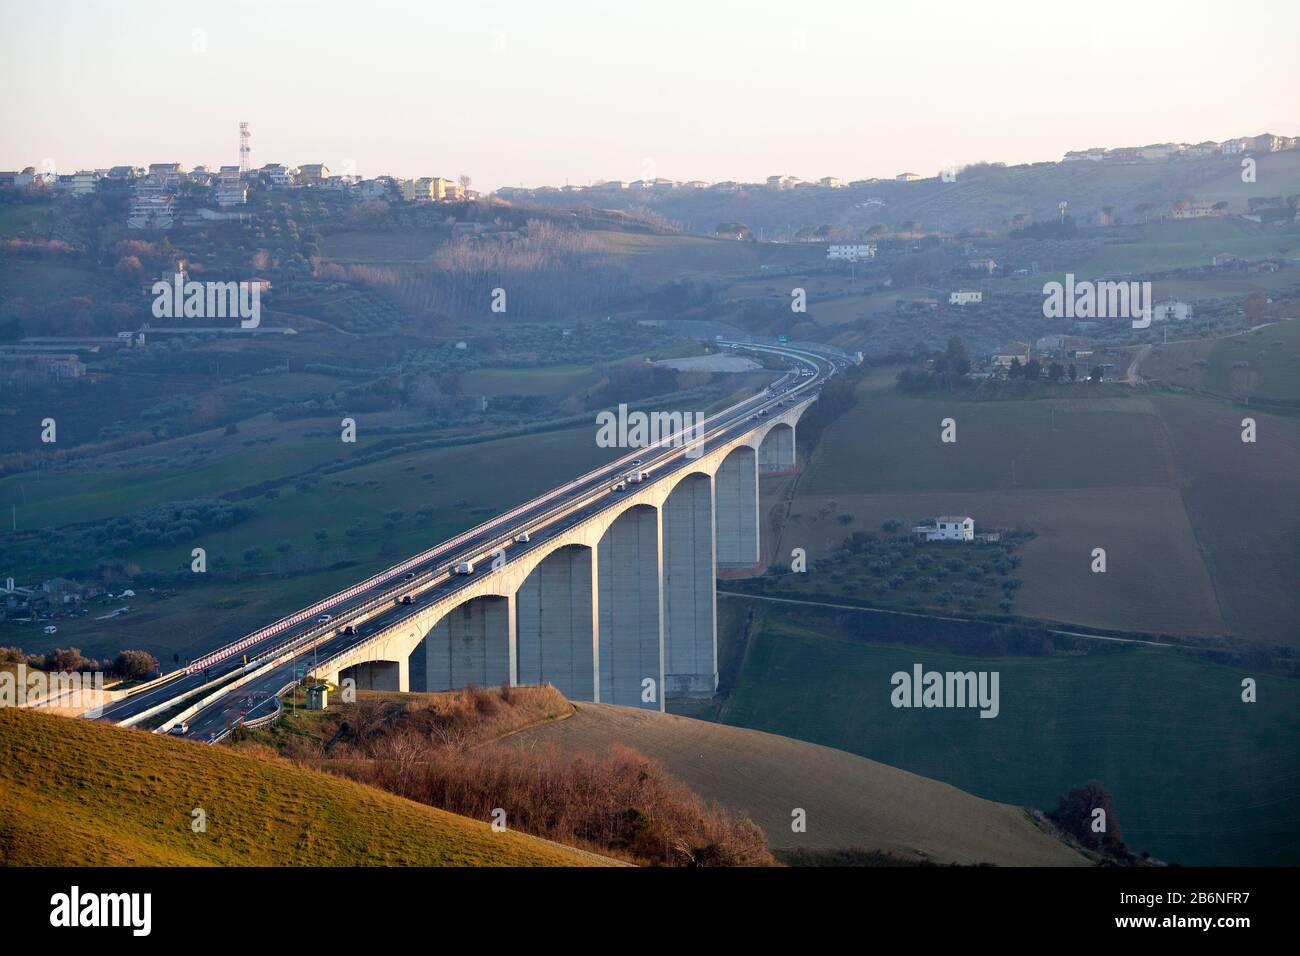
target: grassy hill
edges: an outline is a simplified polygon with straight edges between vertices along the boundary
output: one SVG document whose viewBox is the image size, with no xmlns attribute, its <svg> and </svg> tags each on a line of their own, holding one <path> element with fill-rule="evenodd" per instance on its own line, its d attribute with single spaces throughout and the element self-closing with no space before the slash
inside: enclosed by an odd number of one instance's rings
<svg viewBox="0 0 1300 956">
<path fill-rule="evenodd" d="M 750 816 L 763 830 L 773 851 L 863 849 L 918 862 L 1053 866 L 1087 865 L 1087 859 L 1045 831 L 1024 808 L 983 800 L 947 785 L 845 752 L 786 737 L 672 715 L 600 704 L 578 703 L 574 717 L 521 731 L 503 741 L 525 749 L 554 746 L 567 755 L 591 757 L 617 744 L 627 744 L 660 763 L 702 796 Z M 792 811 L 799 807 L 807 812 L 807 832 L 792 832 Z"/>
<path fill-rule="evenodd" d="M 588 865 L 603 862 L 597 857 L 512 832 L 492 833 L 489 824 L 423 806 L 347 780 L 231 751 L 93 723 L 8 708 L 0 709 L 0 765 L 6 769 L 0 788 L 0 865 L 466 865 Z M 199 807 L 207 813 L 206 833 L 191 832 L 191 812 Z"/>
</svg>

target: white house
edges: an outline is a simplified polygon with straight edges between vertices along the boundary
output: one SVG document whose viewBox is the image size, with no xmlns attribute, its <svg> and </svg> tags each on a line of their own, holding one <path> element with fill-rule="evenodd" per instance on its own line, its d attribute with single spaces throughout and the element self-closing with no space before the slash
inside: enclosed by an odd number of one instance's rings
<svg viewBox="0 0 1300 956">
<path fill-rule="evenodd" d="M 974 541 L 974 523 L 973 518 L 966 516 L 940 516 L 934 519 L 934 524 L 922 524 L 912 528 L 912 533 L 923 537 L 926 541 L 949 540 Z"/>
<path fill-rule="evenodd" d="M 1156 304 L 1152 310 L 1152 321 L 1183 320 L 1192 317 L 1193 313 L 1191 305 L 1185 302 L 1169 299 Z"/>
<path fill-rule="evenodd" d="M 982 292 L 978 291 L 964 290 L 955 291 L 950 294 L 949 304 L 964 306 L 968 304 L 977 304 L 982 302 Z"/>
<path fill-rule="evenodd" d="M 873 244 L 861 243 L 857 244 L 829 244 L 827 258 L 851 261 L 860 261 L 866 259 L 871 259 L 876 256 L 877 246 Z"/>
</svg>

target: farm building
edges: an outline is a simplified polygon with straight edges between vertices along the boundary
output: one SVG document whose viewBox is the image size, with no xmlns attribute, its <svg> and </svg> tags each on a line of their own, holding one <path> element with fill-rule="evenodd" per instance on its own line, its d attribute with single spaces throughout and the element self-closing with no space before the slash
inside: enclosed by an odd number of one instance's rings
<svg viewBox="0 0 1300 956">
<path fill-rule="evenodd" d="M 974 519 L 968 516 L 939 516 L 933 520 L 933 524 L 923 523 L 913 528 L 912 533 L 921 537 L 927 541 L 956 540 L 963 541 L 974 541 Z"/>
</svg>

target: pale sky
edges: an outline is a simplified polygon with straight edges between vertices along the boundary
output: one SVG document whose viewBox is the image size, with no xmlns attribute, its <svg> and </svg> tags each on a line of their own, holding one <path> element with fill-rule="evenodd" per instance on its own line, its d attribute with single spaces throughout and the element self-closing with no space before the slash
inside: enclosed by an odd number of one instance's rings
<svg viewBox="0 0 1300 956">
<path fill-rule="evenodd" d="M 652 177 L 755 181 L 772 174 L 853 179 L 909 171 L 931 176 L 947 162 L 1056 160 L 1068 149 L 1224 138 L 1261 133 L 1300 134 L 1300 1 L 1226 2 L 1202 0 L 1053 3 L 1035 2 L 641 0 L 621 3 L 586 0 L 473 0 L 464 3 L 328 2 L 5 0 L 0 10 L 0 169 L 16 169 L 50 160 L 56 170 L 169 161 L 217 165 L 237 162 L 238 121 L 251 123 L 253 164 L 318 162 L 366 176 L 470 175 L 476 188 Z"/>
</svg>

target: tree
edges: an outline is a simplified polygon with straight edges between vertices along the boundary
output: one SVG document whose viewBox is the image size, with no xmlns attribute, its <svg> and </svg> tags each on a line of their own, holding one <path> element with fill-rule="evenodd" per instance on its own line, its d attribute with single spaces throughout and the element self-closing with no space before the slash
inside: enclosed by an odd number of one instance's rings
<svg viewBox="0 0 1300 956">
<path fill-rule="evenodd" d="M 57 649 L 47 659 L 47 670 L 61 672 L 73 672 L 85 669 L 87 664 L 93 665 L 94 661 L 89 661 L 83 657 L 79 649 L 75 648 Z"/>
<path fill-rule="evenodd" d="M 1131 862 L 1135 857 L 1124 841 L 1116 815 L 1113 796 L 1101 782 L 1092 780 L 1081 786 L 1075 787 L 1060 795 L 1056 809 L 1046 815 L 1086 848 L 1123 862 Z M 1105 825 L 1099 833 L 1097 827 Z"/>
<path fill-rule="evenodd" d="M 969 373 L 971 365 L 968 350 L 962 338 L 958 336 L 952 336 L 948 342 L 944 358 L 944 372 L 950 376 L 962 377 Z"/>
<path fill-rule="evenodd" d="M 1048 375 L 1049 381 L 1055 383 L 1060 381 L 1065 372 L 1064 366 L 1057 362 L 1052 362 L 1048 369 Z"/>
<path fill-rule="evenodd" d="M 1014 380 L 1020 378 L 1023 370 L 1023 367 L 1018 356 L 1014 356 L 1008 368 L 1008 379 Z"/>
<path fill-rule="evenodd" d="M 1071 363 L 1068 369 L 1068 375 L 1070 382 L 1077 382 L 1078 372 L 1076 364 Z"/>
<path fill-rule="evenodd" d="M 1027 381 L 1032 382 L 1038 382 L 1041 378 L 1041 363 L 1036 359 L 1031 359 L 1024 365 L 1024 376 Z"/>
<path fill-rule="evenodd" d="M 1104 370 L 1101 365 L 1095 365 L 1090 372 L 1090 380 L 1093 382 L 1101 382 L 1103 377 Z"/>
<path fill-rule="evenodd" d="M 816 233 L 817 238 L 821 240 L 834 240 L 838 234 L 838 231 L 834 225 L 830 224 L 823 224 L 817 228 Z"/>
<path fill-rule="evenodd" d="M 465 174 L 460 174 L 458 177 L 458 182 L 467 195 L 472 182 L 471 178 Z"/>
<path fill-rule="evenodd" d="M 116 656 L 112 668 L 113 672 L 125 678 L 144 678 L 157 669 L 157 664 L 153 657 L 148 652 L 141 650 L 123 650 Z"/>
</svg>

